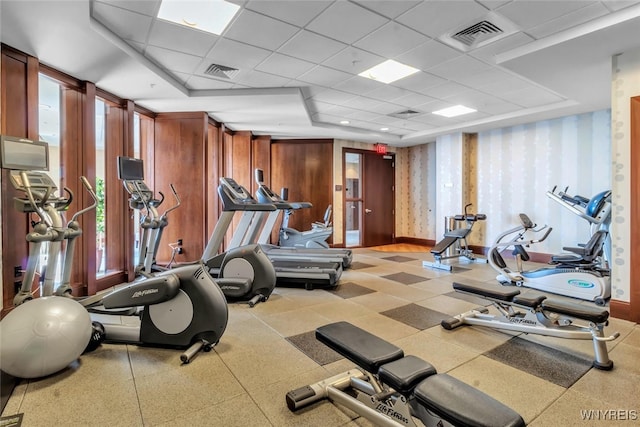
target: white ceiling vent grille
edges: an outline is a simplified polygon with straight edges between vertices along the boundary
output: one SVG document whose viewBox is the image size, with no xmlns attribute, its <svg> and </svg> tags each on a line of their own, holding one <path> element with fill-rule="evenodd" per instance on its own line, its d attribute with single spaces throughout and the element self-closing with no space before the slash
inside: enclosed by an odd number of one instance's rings
<svg viewBox="0 0 640 427">
<path fill-rule="evenodd" d="M 493 37 L 496 35 L 503 33 L 503 30 L 491 22 L 485 20 L 464 29 L 451 36 L 454 39 L 459 41 L 467 46 L 471 46 Z"/>
<path fill-rule="evenodd" d="M 227 79 L 232 79 L 238 74 L 240 70 L 235 68 L 217 64 L 211 64 L 204 72 L 204 74 L 216 77 Z"/>
<path fill-rule="evenodd" d="M 405 110 L 389 114 L 387 115 L 389 116 L 402 119 L 408 119 L 415 116 L 423 114 L 423 112 L 418 111 L 410 109 L 406 110 Z"/>
<path fill-rule="evenodd" d="M 465 25 L 457 28 L 439 37 L 440 40 L 464 52 L 469 51 L 496 41 L 517 32 L 518 28 L 510 21 L 494 12 L 489 12 L 486 16 Z"/>
</svg>

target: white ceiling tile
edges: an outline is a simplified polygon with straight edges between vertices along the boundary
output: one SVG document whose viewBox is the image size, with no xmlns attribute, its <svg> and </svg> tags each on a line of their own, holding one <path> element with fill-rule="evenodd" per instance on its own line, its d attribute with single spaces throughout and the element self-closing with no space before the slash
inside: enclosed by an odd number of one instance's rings
<svg viewBox="0 0 640 427">
<path fill-rule="evenodd" d="M 405 95 L 398 98 L 393 99 L 393 103 L 403 106 L 408 107 L 408 108 L 415 105 L 419 105 L 434 101 L 434 98 L 417 93 L 411 92 Z"/>
<path fill-rule="evenodd" d="M 357 47 L 382 56 L 386 58 L 393 58 L 427 41 L 427 37 L 413 30 L 395 22 L 390 22 L 353 44 Z"/>
<path fill-rule="evenodd" d="M 415 30 L 434 38 L 438 37 L 463 25 L 472 23 L 486 14 L 488 10 L 474 1 L 464 0 L 466 1 L 426 1 L 400 16 L 395 20 Z"/>
<path fill-rule="evenodd" d="M 484 6 L 489 9 L 492 10 L 496 9 L 505 4 L 513 0 L 476 0 L 476 1 Z"/>
<path fill-rule="evenodd" d="M 343 71 L 358 74 L 368 69 L 385 61 L 385 58 L 351 46 L 349 46 L 321 63 L 323 65 Z"/>
<path fill-rule="evenodd" d="M 142 43 L 146 43 L 146 37 L 152 22 L 152 18 L 138 13 L 132 12 L 105 4 L 96 2 L 93 7 L 92 16 L 122 38 Z"/>
<path fill-rule="evenodd" d="M 497 12 L 521 27 L 525 31 L 566 14 L 586 6 L 594 2 L 593 1 L 557 0 L 544 2 L 544 7 L 541 7 L 541 3 L 537 1 L 514 1 L 498 8 Z"/>
<path fill-rule="evenodd" d="M 257 0 L 247 2 L 246 8 L 300 27 L 304 27 L 315 17 L 331 4 L 333 1 L 315 0 L 296 1 L 286 0 Z"/>
<path fill-rule="evenodd" d="M 397 98 L 403 97 L 410 93 L 408 90 L 388 85 L 385 85 L 363 94 L 368 97 L 384 101 L 393 101 Z"/>
<path fill-rule="evenodd" d="M 218 38 L 216 35 L 198 30 L 192 29 L 182 25 L 174 24 L 164 20 L 156 19 L 149 34 L 148 44 L 199 56 L 205 56 Z"/>
<path fill-rule="evenodd" d="M 161 0 L 100 0 L 94 2 L 94 9 L 100 3 L 111 5 L 127 10 L 143 14 L 148 16 L 155 17 L 160 6 Z"/>
<path fill-rule="evenodd" d="M 451 80 L 457 80 L 457 79 L 474 73 L 478 73 L 489 70 L 491 66 L 477 59 L 466 55 L 463 55 L 429 69 L 429 73 Z"/>
<path fill-rule="evenodd" d="M 430 40 L 417 47 L 396 57 L 395 59 L 400 62 L 417 68 L 423 71 L 454 58 L 462 55 L 462 53 L 436 40 Z"/>
<path fill-rule="evenodd" d="M 307 25 L 307 29 L 331 38 L 348 44 L 352 44 L 372 31 L 380 27 L 390 20 L 350 2 L 342 1 L 334 3 Z"/>
<path fill-rule="evenodd" d="M 459 83 L 463 84 L 469 87 L 479 88 L 501 82 L 513 76 L 512 74 L 497 67 L 493 67 L 478 72 L 470 73 L 466 75 L 458 76 L 455 80 Z"/>
<path fill-rule="evenodd" d="M 361 110 L 369 110 L 377 105 L 382 104 L 382 101 L 377 100 L 367 97 L 361 96 L 357 96 L 346 101 L 342 105 Z"/>
<path fill-rule="evenodd" d="M 608 9 L 601 3 L 594 3 L 590 5 L 574 11 L 555 19 L 546 22 L 527 31 L 527 33 L 537 39 L 539 39 L 573 27 L 609 13 Z"/>
<path fill-rule="evenodd" d="M 193 73 L 202 61 L 202 58 L 184 53 L 162 48 L 151 46 L 146 48 L 146 56 L 150 58 L 150 59 L 168 70 L 186 73 Z"/>
<path fill-rule="evenodd" d="M 429 73 L 423 72 L 419 72 L 392 83 L 393 86 L 401 87 L 416 92 L 429 95 L 429 89 L 447 82 L 447 80 Z"/>
<path fill-rule="evenodd" d="M 311 99 L 324 102 L 335 104 L 342 104 L 355 96 L 352 94 L 336 90 L 330 89 L 317 88 Z"/>
<path fill-rule="evenodd" d="M 465 86 L 458 84 L 454 82 L 448 82 L 441 85 L 437 86 L 431 88 L 428 93 L 431 97 L 439 99 L 443 99 L 446 97 L 458 94 L 469 90 L 469 88 Z"/>
<path fill-rule="evenodd" d="M 237 83 L 251 87 L 263 88 L 268 87 L 283 87 L 290 79 L 271 74 L 265 73 L 258 71 L 252 70 L 234 79 Z"/>
<path fill-rule="evenodd" d="M 334 86 L 334 88 L 339 90 L 356 94 L 360 94 L 365 93 L 384 86 L 384 83 L 383 83 L 359 76 L 354 76 Z"/>
<path fill-rule="evenodd" d="M 277 53 L 273 53 L 273 54 L 257 66 L 256 70 L 280 75 L 291 78 L 296 78 L 315 67 L 315 64 Z"/>
<path fill-rule="evenodd" d="M 392 19 L 395 18 L 409 9 L 421 3 L 421 1 L 408 1 L 386 0 L 356 0 L 355 2 L 373 11 Z"/>
<path fill-rule="evenodd" d="M 352 118 L 358 120 L 369 121 L 373 121 L 380 116 L 379 114 L 361 110 L 354 110 L 354 112 L 347 117 Z"/>
<path fill-rule="evenodd" d="M 331 107 L 321 111 L 319 112 L 337 116 L 345 117 L 349 116 L 354 113 L 358 111 L 357 110 L 350 108 L 342 106 L 336 105 L 332 105 Z"/>
<path fill-rule="evenodd" d="M 370 111 L 385 115 L 401 111 L 407 109 L 404 107 L 393 103 L 387 102 L 383 102 L 370 108 Z"/>
<path fill-rule="evenodd" d="M 409 120 L 408 126 L 409 126 L 416 131 L 421 131 L 430 130 L 435 128 L 435 126 L 430 124 Z"/>
<path fill-rule="evenodd" d="M 353 75 L 322 66 L 317 66 L 296 78 L 297 80 L 322 86 L 331 87 L 352 77 Z"/>
<path fill-rule="evenodd" d="M 236 19 L 223 35 L 228 38 L 255 46 L 261 47 L 266 49 L 275 50 L 279 47 L 299 30 L 297 27 L 265 16 L 245 9 L 240 12 Z"/>
<path fill-rule="evenodd" d="M 271 51 L 231 40 L 222 37 L 215 45 L 208 54 L 207 57 L 212 62 L 223 65 L 241 69 L 245 69 L 254 68 L 271 54 Z"/>
<path fill-rule="evenodd" d="M 518 32 L 508 36 L 468 52 L 468 54 L 472 56 L 490 63 L 495 63 L 495 55 L 499 54 L 518 47 L 522 46 L 535 40 L 534 38 L 522 32 Z"/>
<path fill-rule="evenodd" d="M 278 49 L 279 52 L 298 58 L 316 63 L 320 63 L 327 59 L 346 47 L 346 45 L 323 36 L 304 30 L 298 33 Z"/>
<path fill-rule="evenodd" d="M 481 112 L 492 115 L 497 115 L 509 113 L 517 111 L 522 109 L 522 107 L 512 103 L 498 99 L 496 98 L 495 102 L 491 101 L 482 106 L 481 107 Z"/>
<path fill-rule="evenodd" d="M 524 79 L 518 76 L 512 75 L 494 83 L 490 83 L 479 88 L 482 91 L 486 93 L 490 93 L 496 96 L 501 97 L 501 95 L 505 94 L 524 88 L 534 88 L 537 87 L 528 82 Z"/>
</svg>

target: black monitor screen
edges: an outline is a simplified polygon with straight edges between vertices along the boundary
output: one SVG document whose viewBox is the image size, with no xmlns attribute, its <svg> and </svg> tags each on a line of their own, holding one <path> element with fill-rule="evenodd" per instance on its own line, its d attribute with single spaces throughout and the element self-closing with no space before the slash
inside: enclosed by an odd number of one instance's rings
<svg viewBox="0 0 640 427">
<path fill-rule="evenodd" d="M 141 159 L 119 156 L 118 159 L 118 178 L 121 180 L 134 180 L 139 181 L 144 180 L 144 173 L 143 162 Z"/>
<path fill-rule="evenodd" d="M 41 141 L 33 141 L 26 139 L 3 135 L 0 138 L 0 149 L 1 167 L 5 169 L 20 170 L 49 170 L 48 143 Z"/>
</svg>

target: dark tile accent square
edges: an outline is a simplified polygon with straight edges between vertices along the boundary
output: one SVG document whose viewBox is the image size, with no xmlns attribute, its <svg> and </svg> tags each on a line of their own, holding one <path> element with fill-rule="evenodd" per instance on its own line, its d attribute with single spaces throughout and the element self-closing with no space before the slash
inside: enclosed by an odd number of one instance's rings
<svg viewBox="0 0 640 427">
<path fill-rule="evenodd" d="M 428 278 L 411 274 L 403 272 L 399 272 L 401 273 L 396 273 L 388 275 L 382 276 L 380 277 L 390 280 L 398 282 L 403 284 L 408 285 L 428 280 L 430 279 Z"/>
<path fill-rule="evenodd" d="M 357 262 L 352 262 L 349 268 L 355 270 L 361 269 L 374 267 L 374 265 L 369 264 L 361 262 L 355 261 Z"/>
<path fill-rule="evenodd" d="M 347 282 L 345 283 L 341 283 L 336 287 L 327 291 L 331 292 L 343 298 L 347 299 L 371 293 L 376 291 L 352 282 Z"/>
<path fill-rule="evenodd" d="M 390 318 L 420 330 L 424 330 L 440 324 L 442 320 L 450 318 L 450 315 L 435 311 L 416 304 L 410 304 L 389 310 L 379 313 Z"/>
<path fill-rule="evenodd" d="M 514 337 L 503 344 L 483 354 L 488 357 L 568 389 L 592 367 L 592 361 L 588 358 L 575 355 L 528 341 L 518 337 Z"/>
<path fill-rule="evenodd" d="M 325 365 L 342 359 L 342 356 L 336 352 L 320 342 L 315 337 L 315 331 L 312 331 L 285 338 L 289 342 L 309 357 L 321 365 Z"/>
<path fill-rule="evenodd" d="M 453 291 L 448 293 L 444 294 L 446 296 L 455 298 L 459 299 L 475 304 L 479 306 L 488 306 L 492 304 L 489 300 L 478 297 L 471 295 Z"/>
<path fill-rule="evenodd" d="M 399 262 L 399 263 L 411 261 L 415 261 L 417 259 L 413 258 L 404 256 L 397 255 L 395 256 L 385 257 L 381 259 L 392 261 Z"/>
</svg>

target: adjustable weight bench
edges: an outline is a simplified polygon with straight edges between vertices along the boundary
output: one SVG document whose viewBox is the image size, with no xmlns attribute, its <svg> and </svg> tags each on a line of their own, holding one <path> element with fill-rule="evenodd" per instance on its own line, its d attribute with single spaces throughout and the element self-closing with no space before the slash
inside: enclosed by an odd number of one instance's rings
<svg viewBox="0 0 640 427">
<path fill-rule="evenodd" d="M 316 339 L 356 364 L 356 368 L 311 385 L 287 392 L 286 401 L 289 410 L 295 411 L 326 398 L 350 409 L 379 426 L 416 426 L 414 416 L 426 426 L 461 425 L 468 426 L 525 426 L 524 421 L 515 411 L 482 392 L 446 374 L 439 374 L 431 364 L 415 356 L 405 356 L 402 349 L 370 333 L 347 322 L 338 322 L 316 328 Z"/>
<path fill-rule="evenodd" d="M 614 362 L 609 359 L 606 343 L 620 337 L 618 332 L 606 338 L 604 334 L 604 327 L 608 325 L 609 312 L 601 308 L 548 299 L 544 296 L 529 297 L 521 294 L 519 290 L 490 285 L 479 286 L 454 282 L 452 287 L 455 291 L 487 299 L 499 312 L 498 316 L 489 314 L 486 307 L 481 307 L 442 321 L 441 326 L 449 331 L 465 324 L 569 339 L 592 340 L 595 356 L 593 367 L 603 370 L 611 370 Z"/>
</svg>

